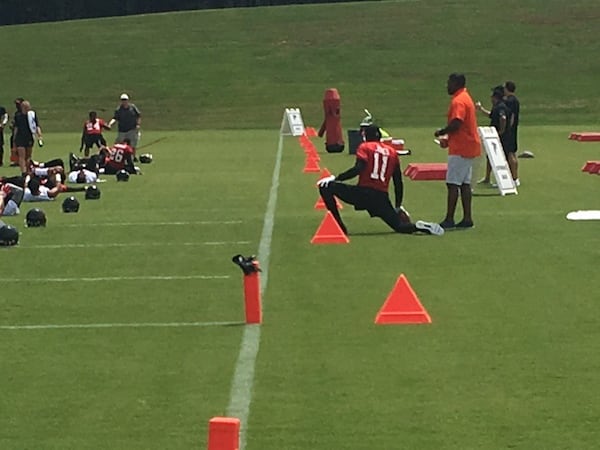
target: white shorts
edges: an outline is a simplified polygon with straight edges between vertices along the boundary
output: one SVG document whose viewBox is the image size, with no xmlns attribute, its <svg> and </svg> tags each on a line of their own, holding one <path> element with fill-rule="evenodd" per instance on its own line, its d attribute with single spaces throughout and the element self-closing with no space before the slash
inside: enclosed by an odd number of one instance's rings
<svg viewBox="0 0 600 450">
<path fill-rule="evenodd" d="M 446 183 L 456 185 L 471 184 L 472 170 L 474 158 L 467 158 L 457 155 L 449 155 L 448 159 L 446 179 Z"/>
</svg>

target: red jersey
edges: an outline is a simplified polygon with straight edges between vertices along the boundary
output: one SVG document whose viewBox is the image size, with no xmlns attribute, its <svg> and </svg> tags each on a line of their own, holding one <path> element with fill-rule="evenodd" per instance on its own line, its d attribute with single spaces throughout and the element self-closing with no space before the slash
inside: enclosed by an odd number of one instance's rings
<svg viewBox="0 0 600 450">
<path fill-rule="evenodd" d="M 356 154 L 356 158 L 366 162 L 366 167 L 359 175 L 358 186 L 367 187 L 388 193 L 389 183 L 394 172 L 400 165 L 397 153 L 394 149 L 380 142 L 372 141 L 368 141 L 362 143 L 358 148 Z"/>
<path fill-rule="evenodd" d="M 97 118 L 94 122 L 89 120 L 84 123 L 85 134 L 88 135 L 98 135 L 102 133 L 103 128 L 105 125 L 105 121 L 102 119 Z"/>
<path fill-rule="evenodd" d="M 108 149 L 108 155 L 105 161 L 105 165 L 113 167 L 117 170 L 121 170 L 125 168 L 127 162 L 132 161 L 134 153 L 132 147 L 127 144 L 123 143 L 118 143 Z"/>
</svg>

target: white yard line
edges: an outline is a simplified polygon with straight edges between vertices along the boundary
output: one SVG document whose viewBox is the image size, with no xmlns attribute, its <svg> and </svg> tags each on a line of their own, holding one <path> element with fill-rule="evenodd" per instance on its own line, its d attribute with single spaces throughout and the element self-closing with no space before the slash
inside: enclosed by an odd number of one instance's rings
<svg viewBox="0 0 600 450">
<path fill-rule="evenodd" d="M 245 325 L 243 336 L 232 382 L 229 405 L 226 412 L 228 416 L 238 418 L 241 422 L 239 450 L 244 450 L 246 446 L 250 408 L 252 395 L 256 360 L 260 345 L 261 330 L 260 325 Z M 274 224 L 274 218 L 278 192 L 283 144 L 283 136 L 280 135 L 267 207 L 264 218 L 263 229 L 260 240 L 257 258 L 262 269 L 260 286 L 262 295 L 265 294 L 268 280 L 271 243 Z"/>
<path fill-rule="evenodd" d="M 78 324 L 41 324 L 29 325 L 25 324 L 21 325 L 0 325 L 0 330 L 37 330 L 60 329 L 88 329 L 111 328 L 166 328 L 201 327 L 224 326 L 242 325 L 244 322 L 172 322 L 168 323 L 100 323 Z"/>
<path fill-rule="evenodd" d="M 112 222 L 101 223 L 103 222 L 91 223 L 61 224 L 62 227 L 108 227 L 131 226 L 178 226 L 201 225 L 222 225 L 241 224 L 242 220 L 230 220 L 226 221 L 182 221 L 160 222 Z"/>
<path fill-rule="evenodd" d="M 0 283 L 8 283 L 13 282 L 22 283 L 45 282 L 87 282 L 110 281 L 148 280 L 170 281 L 175 280 L 192 280 L 196 279 L 203 280 L 226 279 L 231 277 L 228 275 L 190 275 L 186 276 L 126 276 L 104 277 L 76 277 L 54 278 L 0 278 Z"/>
<path fill-rule="evenodd" d="M 167 242 L 151 242 L 129 243 L 101 243 L 63 244 L 50 244 L 25 246 L 19 245 L 19 249 L 59 249 L 64 248 L 68 249 L 75 248 L 92 248 L 137 247 L 147 247 L 156 246 L 160 247 L 173 246 L 213 246 L 236 245 L 245 245 L 250 244 L 250 241 L 206 241 L 204 242 L 185 242 L 181 243 Z"/>
</svg>

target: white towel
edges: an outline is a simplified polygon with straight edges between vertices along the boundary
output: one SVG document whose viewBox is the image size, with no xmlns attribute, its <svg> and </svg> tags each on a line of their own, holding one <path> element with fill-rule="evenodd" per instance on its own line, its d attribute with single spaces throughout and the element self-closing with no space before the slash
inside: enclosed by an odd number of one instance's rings
<svg viewBox="0 0 600 450">
<path fill-rule="evenodd" d="M 37 121 L 36 115 L 35 111 L 31 110 L 27 112 L 27 114 L 28 122 L 30 130 L 33 135 L 36 135 L 38 126 Z"/>
</svg>

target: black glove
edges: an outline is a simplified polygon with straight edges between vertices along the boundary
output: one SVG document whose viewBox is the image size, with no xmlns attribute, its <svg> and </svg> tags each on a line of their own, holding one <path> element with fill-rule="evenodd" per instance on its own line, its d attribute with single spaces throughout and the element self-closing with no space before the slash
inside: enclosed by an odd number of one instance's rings
<svg viewBox="0 0 600 450">
<path fill-rule="evenodd" d="M 241 268 L 245 275 L 249 275 L 249 274 L 262 271 L 258 266 L 258 263 L 255 264 L 255 256 L 245 257 L 239 254 L 232 257 L 232 262 L 236 264 Z"/>
</svg>

